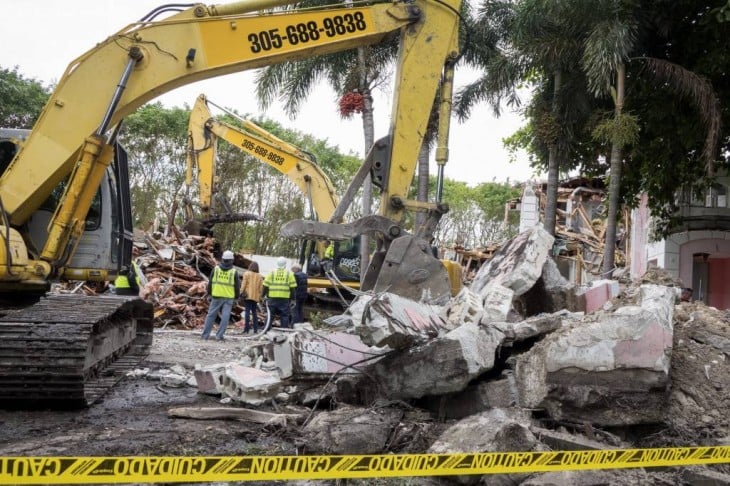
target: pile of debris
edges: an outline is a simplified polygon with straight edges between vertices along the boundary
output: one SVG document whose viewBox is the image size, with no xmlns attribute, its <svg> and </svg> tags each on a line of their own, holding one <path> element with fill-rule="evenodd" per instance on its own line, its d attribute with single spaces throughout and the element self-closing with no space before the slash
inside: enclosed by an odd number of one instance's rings
<svg viewBox="0 0 730 486">
<path fill-rule="evenodd" d="M 254 412 L 269 412 L 256 420 L 290 427 L 298 433 L 303 453 L 344 454 L 473 452 L 562 450 L 730 444 L 730 314 L 698 304 L 678 303 L 678 288 L 659 282 L 637 282 L 618 294 L 617 285 L 602 285 L 599 292 L 583 292 L 561 278 L 550 255 L 554 238 L 537 226 L 516 236 L 479 270 L 472 284 L 445 306 L 433 306 L 386 293 L 358 297 L 332 331 L 316 330 L 306 323 L 291 330 L 276 330 L 248 342 L 237 361 L 194 369 L 195 383 L 201 393 L 222 395 L 222 403 L 236 405 L 214 410 L 170 411 L 174 417 L 254 419 Z M 661 471 L 646 470 L 578 472 L 488 477 L 489 484 L 701 484 L 730 484 L 730 466 Z M 461 479 L 465 483 L 479 482 L 478 476 Z M 588 303 L 592 301 L 596 312 L 585 312 Z M 594 303 L 599 294 L 604 296 L 599 306 Z"/>
<path fill-rule="evenodd" d="M 211 271 L 218 263 L 215 256 L 219 251 L 218 244 L 213 237 L 187 235 L 178 231 L 172 231 L 168 237 L 157 232 L 136 235 L 133 254 L 141 274 L 140 297 L 154 305 L 154 324 L 156 328 L 194 329 L 202 327 L 208 308 L 206 288 Z M 64 283 L 54 288 L 54 292 L 63 293 L 82 293 L 89 295 L 99 294 L 112 291 L 107 283 L 96 285 L 85 283 Z M 236 253 L 234 264 L 242 268 L 247 268 L 250 260 Z M 237 319 L 242 309 L 238 306 L 234 306 L 233 319 Z"/>
<path fill-rule="evenodd" d="M 189 236 L 182 239 L 178 237 L 164 238 L 158 234 L 156 239 L 150 235 L 145 235 L 144 243 L 134 245 L 139 255 L 136 259 L 138 267 L 143 275 L 143 285 L 140 291 L 140 297 L 154 305 L 155 327 L 162 328 L 171 325 L 176 327 L 193 329 L 203 325 L 208 306 L 206 291 L 208 276 L 217 263 L 214 253 L 216 242 L 213 238 L 198 236 Z"/>
</svg>

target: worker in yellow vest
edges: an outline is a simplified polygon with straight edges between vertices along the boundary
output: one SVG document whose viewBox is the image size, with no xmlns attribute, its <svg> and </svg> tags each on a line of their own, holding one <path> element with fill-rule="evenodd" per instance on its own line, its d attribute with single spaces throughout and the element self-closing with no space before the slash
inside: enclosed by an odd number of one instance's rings
<svg viewBox="0 0 730 486">
<path fill-rule="evenodd" d="M 280 327 L 285 328 L 290 327 L 290 309 L 289 305 L 290 299 L 294 298 L 294 294 L 297 284 L 293 273 L 286 269 L 287 260 L 283 257 L 279 257 L 276 264 L 277 268 L 268 274 L 264 280 L 263 284 L 265 293 L 267 297 L 267 304 L 269 311 L 269 319 L 273 319 L 278 313 L 280 321 Z M 270 323 L 268 321 L 266 327 L 269 327 Z"/>
<path fill-rule="evenodd" d="M 114 290 L 117 295 L 139 295 L 140 282 L 139 271 L 137 268 L 136 262 L 133 262 L 131 267 L 123 266 L 120 269 L 114 282 Z"/>
<path fill-rule="evenodd" d="M 221 320 L 216 335 L 216 339 L 220 341 L 224 340 L 224 335 L 229 322 L 232 308 L 239 295 L 241 285 L 240 281 L 240 277 L 233 265 L 234 259 L 234 254 L 229 249 L 223 252 L 220 264 L 215 267 L 212 272 L 209 279 L 207 288 L 210 299 L 209 309 L 206 317 L 203 332 L 201 337 L 205 340 L 209 338 L 213 325 L 219 312 L 221 315 Z"/>
</svg>

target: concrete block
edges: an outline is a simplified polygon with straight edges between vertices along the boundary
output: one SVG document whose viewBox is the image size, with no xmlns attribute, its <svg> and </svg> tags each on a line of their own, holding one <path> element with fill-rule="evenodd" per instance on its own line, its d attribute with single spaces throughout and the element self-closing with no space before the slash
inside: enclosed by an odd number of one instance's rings
<svg viewBox="0 0 730 486">
<path fill-rule="evenodd" d="M 374 297 L 364 296 L 357 300 L 369 299 L 366 305 L 359 304 L 354 308 L 350 308 L 355 326 L 355 331 L 366 345 L 380 347 L 388 346 L 394 349 L 401 349 L 409 347 L 417 343 L 432 339 L 449 330 L 446 322 L 442 316 L 440 307 L 410 300 L 391 293 L 383 293 Z M 357 316 L 355 312 L 362 312 Z"/>
<path fill-rule="evenodd" d="M 365 345 L 358 335 L 343 332 L 321 333 L 304 333 L 293 334 L 291 340 L 294 344 L 292 351 L 292 365 L 294 374 L 300 377 L 305 376 L 330 375 L 338 371 L 342 374 L 359 373 L 357 369 L 346 366 L 360 362 L 383 350 Z M 366 364 L 360 363 L 359 367 L 363 368 Z"/>
<path fill-rule="evenodd" d="M 614 280 L 597 280 L 592 282 L 591 286 L 586 288 L 583 293 L 585 301 L 585 310 L 587 314 L 602 309 L 605 303 L 618 295 L 620 291 L 618 282 Z"/>
<path fill-rule="evenodd" d="M 511 289 L 518 296 L 528 291 L 541 276 L 543 267 L 554 242 L 554 237 L 540 226 L 535 226 L 517 235 L 499 250 L 487 264 L 482 266 L 471 285 L 472 290 L 482 295 L 482 291 L 490 284 L 499 284 Z"/>
<path fill-rule="evenodd" d="M 544 408 L 554 419 L 597 424 L 601 426 L 617 426 L 659 422 L 663 420 L 668 401 L 669 372 L 673 331 L 674 292 L 672 288 L 654 285 L 643 285 L 640 290 L 641 304 L 623 307 L 611 314 L 595 314 L 587 317 L 578 325 L 554 332 L 517 359 L 516 372 L 520 405 L 527 408 Z"/>
<path fill-rule="evenodd" d="M 418 398 L 428 395 L 439 395 L 463 390 L 469 382 L 494 366 L 496 351 L 504 339 L 504 335 L 496 329 L 467 323 L 441 337 L 398 353 L 387 355 L 366 370 L 377 380 L 384 395 L 391 399 L 405 399 Z"/>
<path fill-rule="evenodd" d="M 222 387 L 223 393 L 234 400 L 246 403 L 252 405 L 261 405 L 268 401 L 279 393 L 281 389 L 281 383 L 280 379 L 272 374 L 254 368 L 246 367 L 236 364 L 231 364 L 226 367 L 222 382 Z"/>
<path fill-rule="evenodd" d="M 497 321 L 505 321 L 512 308 L 512 302 L 515 294 L 514 291 L 502 285 L 495 283 L 487 285 L 480 294 L 483 299 L 483 312 L 480 323 L 485 324 Z"/>
</svg>

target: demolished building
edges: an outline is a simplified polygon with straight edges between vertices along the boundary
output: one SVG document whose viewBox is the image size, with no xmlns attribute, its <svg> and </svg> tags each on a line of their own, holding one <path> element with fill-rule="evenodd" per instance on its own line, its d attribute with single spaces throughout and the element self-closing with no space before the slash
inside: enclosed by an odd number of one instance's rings
<svg viewBox="0 0 730 486">
<path fill-rule="evenodd" d="M 239 407 L 262 411 L 273 405 L 281 414 L 299 410 L 297 430 L 304 453 L 335 453 L 535 451 L 553 449 L 616 448 L 729 444 L 730 432 L 730 325 L 728 316 L 701 303 L 678 303 L 678 288 L 665 278 L 633 282 L 589 313 L 584 291 L 559 276 L 552 254 L 554 239 L 537 225 L 525 231 L 504 246 L 479 271 L 473 283 L 442 307 L 389 294 L 361 295 L 338 321 L 336 329 L 315 328 L 306 322 L 292 330 L 277 330 L 245 341 L 239 362 L 196 372 L 200 392 L 221 394 Z M 659 480 L 685 481 L 686 471 L 657 472 L 644 470 L 581 476 L 587 485 L 621 481 L 649 483 Z M 540 474 L 485 478 L 488 484 L 543 484 Z M 693 474 L 729 480 L 730 470 L 723 465 L 713 469 L 693 468 Z M 460 483 L 478 483 L 479 477 L 458 477 Z"/>
</svg>

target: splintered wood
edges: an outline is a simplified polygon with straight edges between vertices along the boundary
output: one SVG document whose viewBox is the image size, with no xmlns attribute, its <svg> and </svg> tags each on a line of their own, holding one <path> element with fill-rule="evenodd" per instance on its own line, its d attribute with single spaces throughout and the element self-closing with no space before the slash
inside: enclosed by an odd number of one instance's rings
<svg viewBox="0 0 730 486">
<path fill-rule="evenodd" d="M 214 254 L 216 250 L 216 242 L 214 238 L 199 236 L 186 236 L 179 232 L 175 232 L 166 237 L 158 233 L 135 235 L 134 258 L 142 274 L 139 297 L 153 304 L 154 310 L 155 327 L 162 328 L 169 326 L 177 328 L 192 329 L 202 326 L 208 309 L 207 294 L 208 276 L 218 262 Z M 66 282 L 58 285 L 53 291 L 60 293 L 82 293 L 88 295 L 95 295 L 110 291 L 108 283 Z M 250 261 L 237 254 L 235 264 L 245 269 Z M 234 306 L 234 314 L 231 318 L 232 325 L 236 320 L 241 308 Z"/>
</svg>

